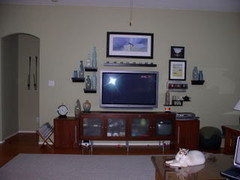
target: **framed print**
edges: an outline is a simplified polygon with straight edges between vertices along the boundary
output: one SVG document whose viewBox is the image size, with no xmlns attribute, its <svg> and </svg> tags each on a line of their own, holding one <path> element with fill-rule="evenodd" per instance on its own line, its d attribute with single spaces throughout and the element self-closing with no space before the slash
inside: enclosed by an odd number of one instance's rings
<svg viewBox="0 0 240 180">
<path fill-rule="evenodd" d="M 180 46 L 171 46 L 171 58 L 179 58 L 184 59 L 185 48 Z"/>
<path fill-rule="evenodd" d="M 107 32 L 107 47 L 106 56 L 109 57 L 115 57 L 134 58 L 138 58 L 153 59 L 153 33 L 135 33 L 115 32 Z"/>
<path fill-rule="evenodd" d="M 179 80 L 183 81 L 186 80 L 186 61 L 184 60 L 169 60 L 169 80 Z"/>
</svg>

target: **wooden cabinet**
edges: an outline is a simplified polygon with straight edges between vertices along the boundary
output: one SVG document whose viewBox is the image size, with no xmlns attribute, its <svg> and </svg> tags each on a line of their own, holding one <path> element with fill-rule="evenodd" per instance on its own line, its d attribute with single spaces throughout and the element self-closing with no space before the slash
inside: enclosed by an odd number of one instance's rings
<svg viewBox="0 0 240 180">
<path fill-rule="evenodd" d="M 200 148 L 199 147 L 199 120 L 176 120 L 175 133 L 175 147 L 178 148 L 187 148 L 191 150 Z"/>
<path fill-rule="evenodd" d="M 80 117 L 80 139 L 83 140 L 127 140 L 125 141 L 134 140 L 174 140 L 174 130 L 173 132 L 175 117 L 175 113 L 145 113 L 137 112 L 139 113 L 133 112 L 91 112 L 89 113 L 82 113 Z"/>
<path fill-rule="evenodd" d="M 224 153 L 229 154 L 234 154 L 236 145 L 237 137 L 240 136 L 240 127 L 238 124 L 237 126 L 231 125 L 225 125 L 227 126 L 222 126 L 222 128 L 225 134 L 225 138 Z"/>
<path fill-rule="evenodd" d="M 71 148 L 78 147 L 79 133 L 79 120 L 72 117 L 67 117 L 69 118 L 58 118 L 54 119 L 54 144 L 55 148 Z"/>
<path fill-rule="evenodd" d="M 198 149 L 199 137 L 199 120 L 175 120 L 176 115 L 175 113 L 153 112 L 92 112 L 88 113 L 81 113 L 79 120 L 72 117 L 64 118 L 58 118 L 54 119 L 54 143 L 56 148 L 67 148 L 78 147 L 80 143 L 85 140 L 110 140 L 115 141 L 122 140 L 127 142 L 130 141 L 147 141 L 149 140 L 154 141 L 169 140 L 175 148 L 180 148 Z"/>
</svg>

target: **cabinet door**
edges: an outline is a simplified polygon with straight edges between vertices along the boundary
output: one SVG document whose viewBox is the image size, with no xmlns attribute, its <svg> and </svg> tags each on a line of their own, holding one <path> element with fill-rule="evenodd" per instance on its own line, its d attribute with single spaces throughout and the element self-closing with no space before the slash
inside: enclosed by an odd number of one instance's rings
<svg viewBox="0 0 240 180">
<path fill-rule="evenodd" d="M 122 118 L 107 118 L 107 137 L 109 138 L 113 137 L 112 138 L 118 139 L 119 137 L 119 139 L 127 137 L 126 136 L 126 119 Z"/>
<path fill-rule="evenodd" d="M 137 118 L 132 118 L 131 121 L 131 138 L 136 139 L 140 138 L 144 140 L 145 137 L 146 139 L 150 137 L 151 135 L 152 137 L 151 124 L 151 120 L 149 118 L 143 117 L 135 117 Z"/>
<path fill-rule="evenodd" d="M 103 136 L 104 126 L 103 124 L 103 120 L 101 118 L 95 117 L 91 117 L 87 118 L 83 118 L 83 129 L 82 131 L 83 139 L 99 138 Z"/>
<path fill-rule="evenodd" d="M 198 149 L 199 147 L 199 120 L 176 120 L 176 131 L 175 135 L 176 139 L 175 138 L 176 148 L 186 148 L 191 150 L 194 149 Z"/>
<path fill-rule="evenodd" d="M 78 138 L 79 134 L 78 129 L 78 120 L 64 119 L 55 119 L 54 122 L 54 146 L 57 148 L 73 148 L 78 147 Z"/>
<path fill-rule="evenodd" d="M 239 132 L 232 129 L 226 128 L 225 129 L 225 138 L 224 153 L 229 154 L 234 154 L 236 145 L 237 137 L 239 136 Z"/>
</svg>

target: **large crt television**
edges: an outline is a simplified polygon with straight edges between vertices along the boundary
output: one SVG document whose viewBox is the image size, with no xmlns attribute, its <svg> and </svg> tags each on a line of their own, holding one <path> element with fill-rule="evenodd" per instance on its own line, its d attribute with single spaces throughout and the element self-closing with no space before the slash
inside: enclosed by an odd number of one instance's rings
<svg viewBox="0 0 240 180">
<path fill-rule="evenodd" d="M 110 71 L 104 70 L 101 71 L 100 98 L 100 106 L 106 108 L 156 108 L 158 105 L 158 72 L 154 71 Z"/>
</svg>

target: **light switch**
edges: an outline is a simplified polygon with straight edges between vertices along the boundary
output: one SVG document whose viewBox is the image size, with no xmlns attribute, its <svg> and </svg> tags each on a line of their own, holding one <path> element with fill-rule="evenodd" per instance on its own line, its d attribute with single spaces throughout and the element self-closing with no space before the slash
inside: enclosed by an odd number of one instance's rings
<svg viewBox="0 0 240 180">
<path fill-rule="evenodd" d="M 48 86 L 50 87 L 54 87 L 55 85 L 55 81 L 53 80 L 48 80 Z"/>
</svg>

